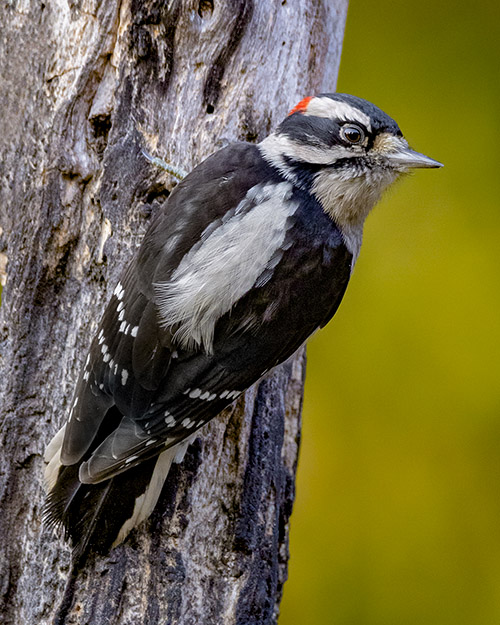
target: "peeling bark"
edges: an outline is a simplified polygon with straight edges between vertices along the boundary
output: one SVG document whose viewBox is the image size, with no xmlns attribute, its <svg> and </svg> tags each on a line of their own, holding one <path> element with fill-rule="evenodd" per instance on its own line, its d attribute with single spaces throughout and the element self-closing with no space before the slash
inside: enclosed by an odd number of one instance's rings
<svg viewBox="0 0 500 625">
<path fill-rule="evenodd" d="M 66 591 L 67 607 L 60 608 L 70 566 L 69 548 L 42 528 L 42 450 L 65 418 L 78 372 L 99 318 L 125 264 L 135 250 L 155 209 L 166 199 L 175 181 L 143 156 L 142 149 L 188 171 L 210 153 L 233 140 L 259 141 L 303 95 L 335 89 L 347 0 L 199 0 L 83 0 L 76 2 L 13 0 L 0 8 L 2 72 L 0 80 L 0 263 L 7 275 L 0 312 L 0 416 L 2 443 L 0 458 L 0 610 L 4 623 L 53 623 L 57 612 L 60 624 L 207 623 L 275 624 L 288 561 L 288 523 L 292 506 L 300 427 L 300 405 L 304 372 L 303 354 L 252 389 L 235 406 L 206 427 L 190 449 L 183 464 L 173 468 L 154 516 L 108 556 L 89 563 Z"/>
</svg>

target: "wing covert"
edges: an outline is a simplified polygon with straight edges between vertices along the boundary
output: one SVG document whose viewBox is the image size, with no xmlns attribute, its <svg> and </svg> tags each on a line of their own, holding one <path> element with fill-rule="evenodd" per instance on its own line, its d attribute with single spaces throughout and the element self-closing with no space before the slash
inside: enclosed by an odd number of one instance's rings
<svg viewBox="0 0 500 625">
<path fill-rule="evenodd" d="M 208 227 L 237 206 L 248 190 L 263 178 L 277 175 L 261 158 L 256 147 L 245 144 L 234 144 L 209 157 L 183 180 L 175 189 L 150 226 L 136 258 L 130 263 L 113 293 L 91 346 L 88 359 L 77 386 L 73 411 L 66 430 L 62 451 L 62 462 L 67 465 L 78 462 L 105 440 L 98 437 L 117 429 L 134 449 L 135 443 L 132 433 L 141 432 L 130 427 L 126 419 L 120 431 L 121 423 L 112 407 L 116 406 L 123 417 L 139 423 L 154 401 L 160 387 L 165 385 L 172 354 L 178 354 L 170 329 L 159 325 L 153 285 L 158 281 L 166 280 L 175 270 L 181 260 L 199 240 Z M 126 446 L 126 442 L 119 442 L 120 450 Z"/>
</svg>

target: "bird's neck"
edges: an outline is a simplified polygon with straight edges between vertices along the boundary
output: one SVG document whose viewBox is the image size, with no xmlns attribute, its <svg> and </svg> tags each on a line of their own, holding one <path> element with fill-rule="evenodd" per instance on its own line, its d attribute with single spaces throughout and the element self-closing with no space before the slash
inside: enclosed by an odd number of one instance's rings
<svg viewBox="0 0 500 625">
<path fill-rule="evenodd" d="M 338 226 L 342 233 L 347 247 L 352 254 L 354 263 L 358 257 L 362 241 L 364 223 L 369 213 L 379 200 L 384 190 L 392 180 L 388 182 L 386 176 L 377 175 L 372 172 L 362 173 L 355 177 L 345 175 L 341 170 L 334 170 L 326 168 L 316 174 L 311 190 L 312 194 L 316 197 L 325 211 Z"/>
<path fill-rule="evenodd" d="M 331 163 L 318 164 L 304 160 L 297 160 L 296 148 L 286 136 L 273 133 L 261 142 L 258 147 L 264 159 L 295 185 L 300 187 L 311 193 L 319 202 L 324 210 L 340 229 L 347 248 L 353 256 L 353 264 L 358 257 L 363 235 L 363 228 L 366 217 L 377 202 L 385 189 L 394 181 L 397 176 L 386 171 L 377 172 L 372 169 L 355 170 L 330 167 Z M 297 156 L 306 158 L 310 155 L 305 151 Z"/>
</svg>

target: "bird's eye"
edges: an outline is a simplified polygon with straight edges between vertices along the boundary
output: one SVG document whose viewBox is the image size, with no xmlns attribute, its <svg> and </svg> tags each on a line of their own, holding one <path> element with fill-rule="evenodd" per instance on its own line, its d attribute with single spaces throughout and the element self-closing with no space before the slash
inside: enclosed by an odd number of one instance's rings
<svg viewBox="0 0 500 625">
<path fill-rule="evenodd" d="M 340 134 L 342 138 L 346 141 L 352 144 L 357 144 L 361 143 L 364 139 L 364 134 L 363 130 L 359 127 L 355 125 L 346 125 L 341 128 Z"/>
</svg>

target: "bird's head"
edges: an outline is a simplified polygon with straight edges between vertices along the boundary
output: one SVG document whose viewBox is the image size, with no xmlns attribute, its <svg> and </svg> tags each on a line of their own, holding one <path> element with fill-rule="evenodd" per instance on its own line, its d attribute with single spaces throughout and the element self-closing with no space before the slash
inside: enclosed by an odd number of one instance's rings
<svg viewBox="0 0 500 625">
<path fill-rule="evenodd" d="M 295 106 L 273 134 L 266 138 L 259 146 L 265 159 L 279 169 L 284 176 L 314 194 L 323 207 L 344 230 L 362 227 L 365 218 L 384 190 L 401 175 L 415 168 L 431 168 L 442 167 L 441 163 L 411 149 L 395 121 L 381 110 L 366 100 L 350 95 L 334 93 L 305 98 Z"/>
</svg>

